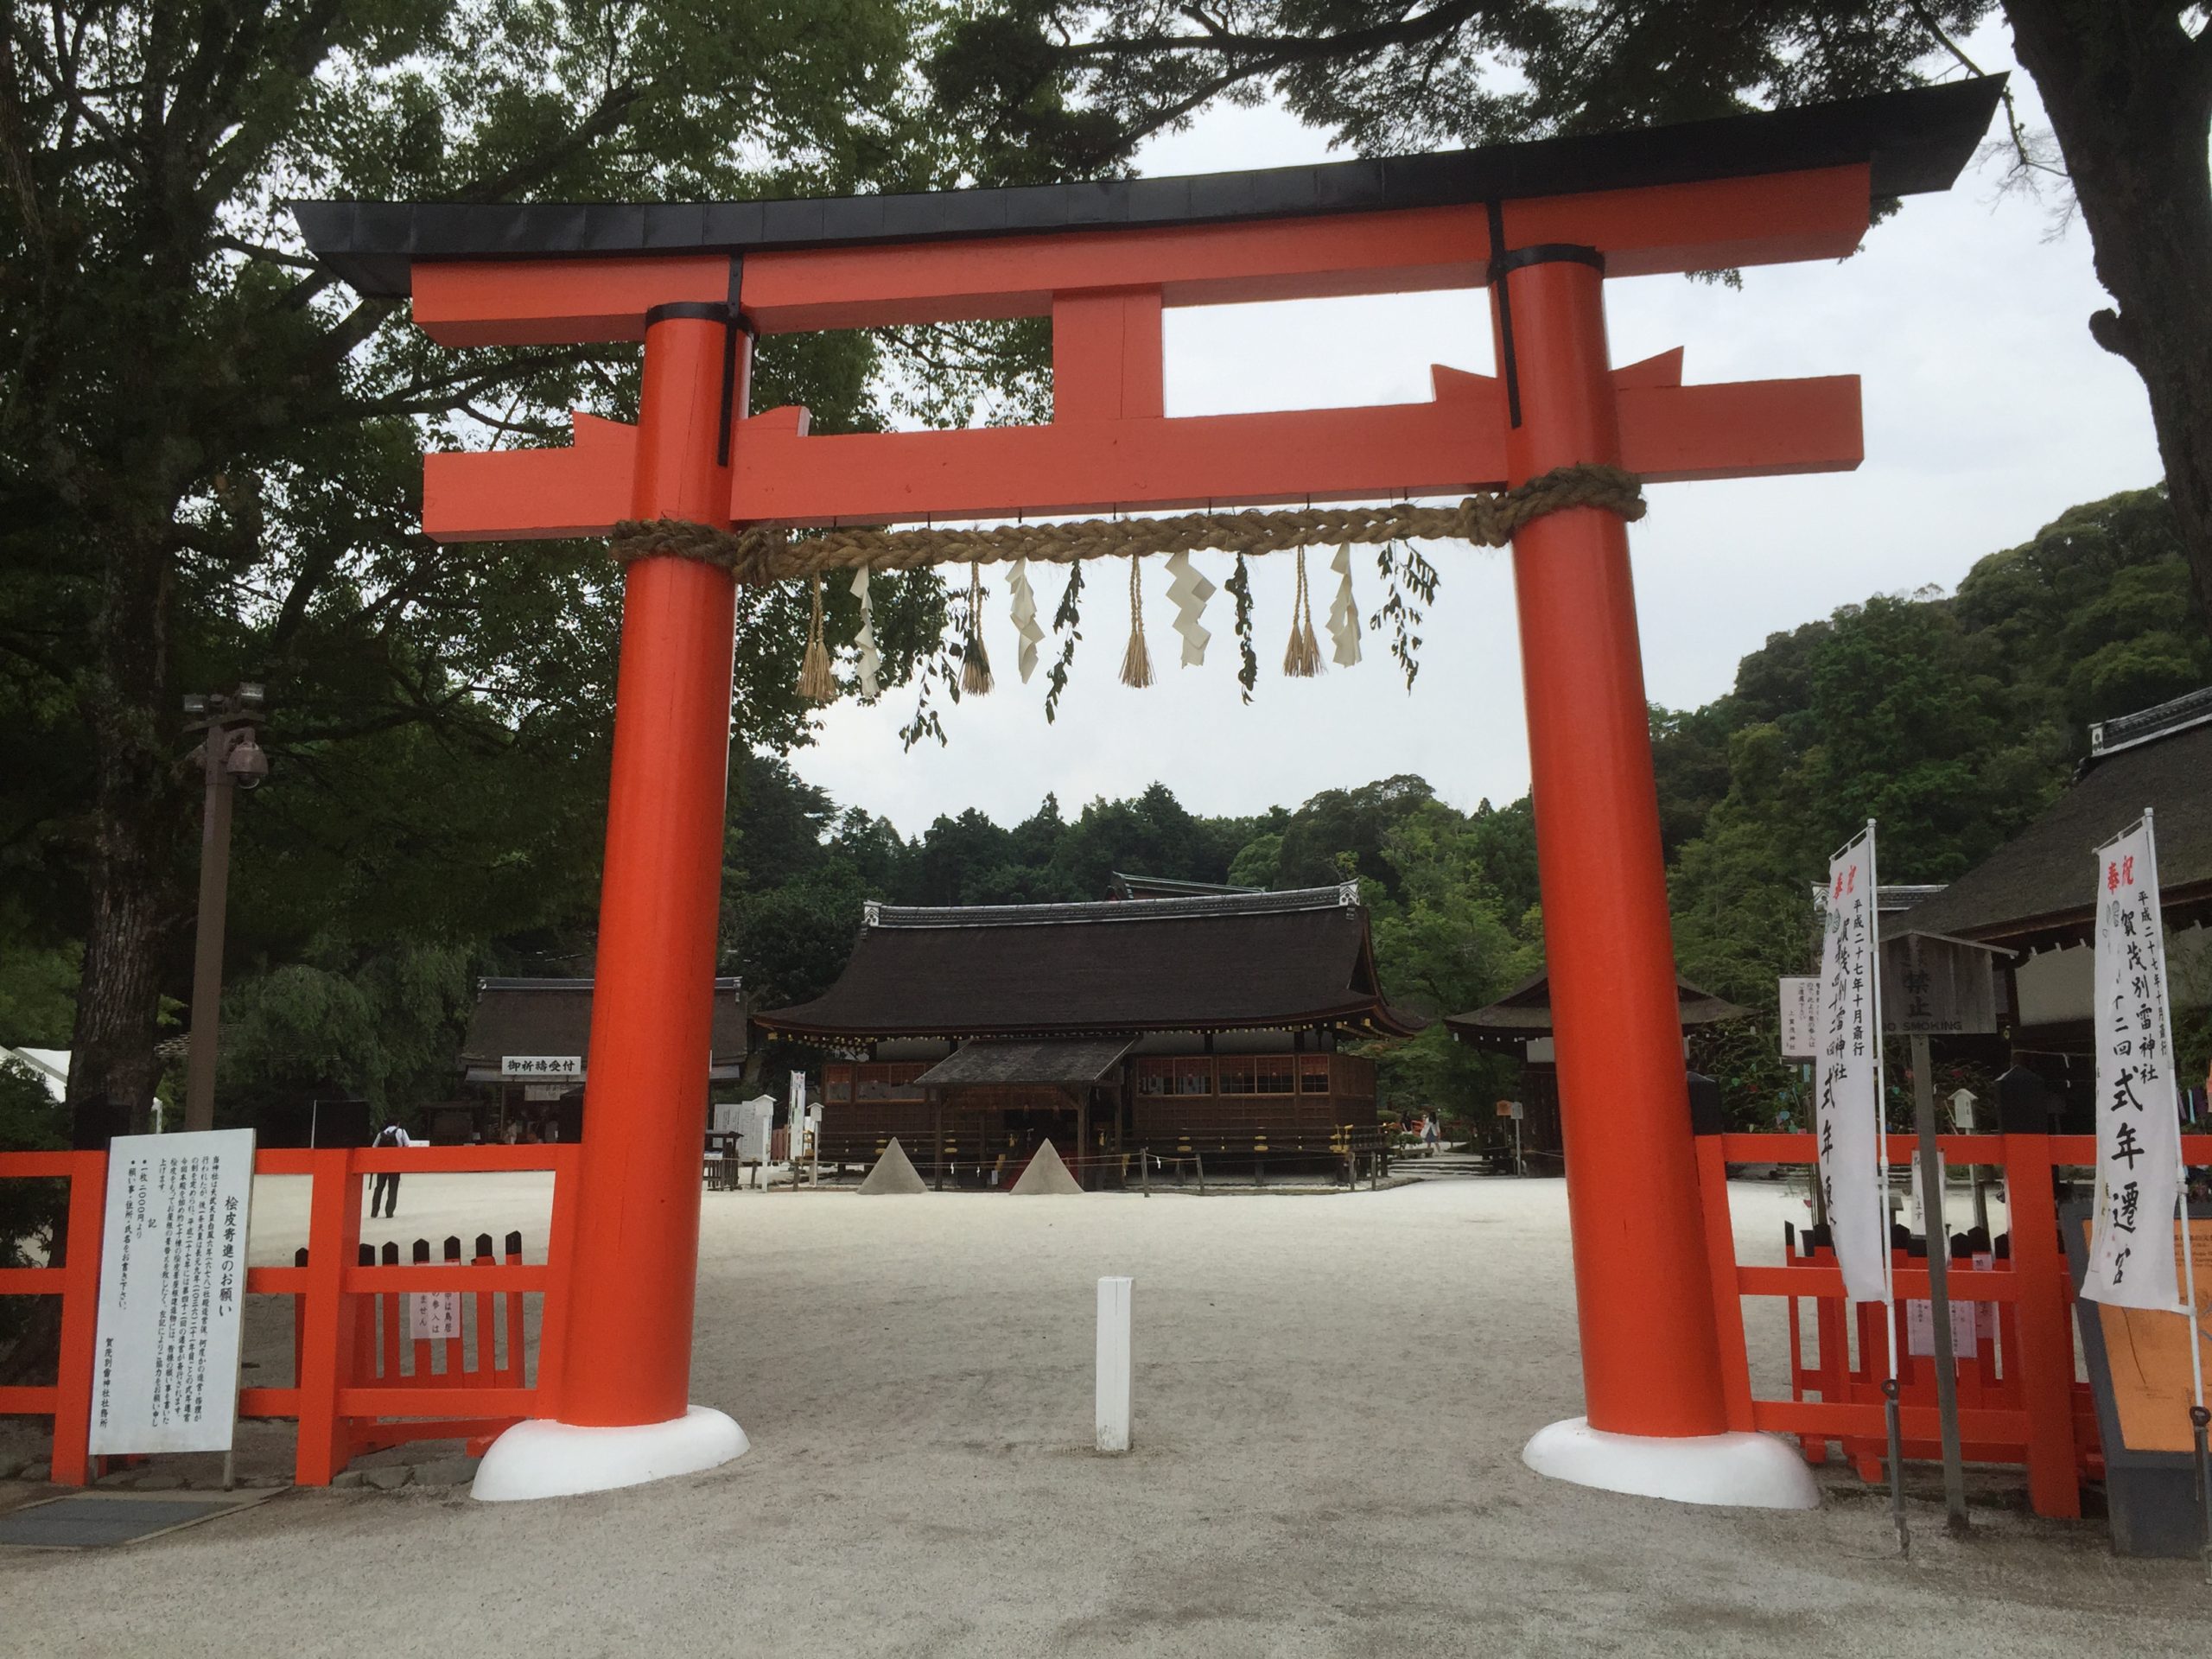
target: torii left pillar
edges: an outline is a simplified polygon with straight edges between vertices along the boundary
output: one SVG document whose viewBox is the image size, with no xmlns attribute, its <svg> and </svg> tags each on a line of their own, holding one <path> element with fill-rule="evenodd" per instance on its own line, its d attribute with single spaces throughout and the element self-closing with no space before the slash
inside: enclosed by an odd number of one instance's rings
<svg viewBox="0 0 2212 1659">
<path fill-rule="evenodd" d="M 536 1498 L 608 1489 L 716 1466 L 749 1449 L 742 1429 L 723 1413 L 688 1403 L 699 1224 L 698 1150 L 703 1141 L 726 800 L 735 588 L 729 572 L 695 559 L 651 554 L 627 567 L 577 1213 L 590 1243 L 571 1249 L 553 1419 L 531 1420 L 510 1429 L 487 1451 L 473 1488 L 479 1499 Z M 744 412 L 750 343 L 724 305 L 685 302 L 647 312 L 632 517 L 728 526 L 732 430 Z"/>
</svg>

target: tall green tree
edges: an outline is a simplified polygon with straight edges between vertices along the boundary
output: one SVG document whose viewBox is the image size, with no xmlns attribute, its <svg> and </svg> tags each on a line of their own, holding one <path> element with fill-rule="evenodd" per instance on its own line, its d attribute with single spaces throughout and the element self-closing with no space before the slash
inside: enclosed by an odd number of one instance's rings
<svg viewBox="0 0 2212 1659">
<path fill-rule="evenodd" d="M 2212 640 L 2183 622 L 2187 575 L 2177 518 L 2164 490 L 2133 491 L 2070 509 L 2026 543 L 1979 559 L 1953 595 L 1878 596 L 1769 639 L 1740 664 L 1732 692 L 1697 712 L 1654 715 L 1662 793 L 1688 821 L 1703 801 L 1703 821 L 1676 853 L 1671 876 L 1678 951 L 1684 972 L 1703 987 L 1764 1008 L 1775 974 L 1803 971 L 1810 938 L 1809 891 L 1830 852 L 1871 816 L 1882 823 L 1885 874 L 1897 881 L 1944 881 L 1958 876 L 2021 830 L 2056 793 L 2087 747 L 2089 725 L 2212 683 Z M 1708 754 L 1716 743 L 1726 757 L 1717 777 Z"/>
<path fill-rule="evenodd" d="M 1960 44 L 1978 22 L 2001 13 L 2052 124 L 2050 136 L 2027 131 L 2007 103 L 2005 127 L 2016 180 L 2069 190 L 2091 238 L 2098 276 L 2115 303 L 2087 319 L 2091 335 L 2141 377 L 2191 568 L 2201 626 L 2212 625 L 2212 315 L 2202 289 L 2212 261 L 2212 28 L 2199 0 L 1216 0 L 1166 4 L 1155 0 L 991 0 L 944 34 L 928 68 L 939 99 L 988 135 L 986 160 L 1016 175 L 1121 165 L 1141 142 L 1214 103 L 1278 98 L 1301 118 L 1365 155 L 1642 126 L 1887 91 L 1977 67 Z"/>
<path fill-rule="evenodd" d="M 10 7 L 0 54 L 0 697 L 43 722 L 40 775 L 10 791 L 4 831 L 40 849 L 39 877 L 73 895 L 53 931 L 84 941 L 71 1095 L 145 1104 L 154 1086 L 156 1009 L 180 972 L 195 804 L 180 756 L 178 694 L 245 677 L 270 684 L 281 784 L 336 779 L 358 760 L 357 742 L 408 726 L 480 757 L 520 750 L 556 788 L 586 776 L 600 744 L 618 589 L 600 562 L 576 549 L 439 550 L 417 534 L 418 448 L 546 442 L 572 403 L 622 416 L 634 399 L 634 355 L 597 348 L 439 353 L 408 327 L 403 305 L 356 298 L 302 257 L 283 203 L 297 194 L 451 200 L 735 197 L 923 186 L 957 174 L 960 151 L 922 124 L 909 73 L 925 10 L 904 0 L 767 0 L 738 8 L 566 0 L 521 8 L 475 0 L 223 0 L 189 9 L 147 0 L 60 0 Z M 785 642 L 802 637 L 793 594 L 752 589 L 743 597 L 737 718 L 749 741 L 785 747 L 804 734 Z M 760 395 L 813 404 L 820 427 L 872 420 L 876 344 L 847 334 L 781 345 L 761 354 Z M 938 629 L 937 584 L 922 577 L 879 594 L 878 630 L 902 667 Z M 384 798 L 379 823 L 424 827 Z"/>
</svg>

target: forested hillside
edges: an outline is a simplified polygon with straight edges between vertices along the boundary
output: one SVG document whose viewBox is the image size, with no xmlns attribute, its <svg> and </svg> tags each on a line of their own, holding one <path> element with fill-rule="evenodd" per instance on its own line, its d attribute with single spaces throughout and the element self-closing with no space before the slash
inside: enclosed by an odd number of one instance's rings
<svg viewBox="0 0 2212 1659">
<path fill-rule="evenodd" d="M 2086 724 L 2212 682 L 2212 642 L 2189 614 L 2186 574 L 2164 495 L 2144 490 L 2074 509 L 2026 544 L 1984 557 L 1952 595 L 1878 596 L 1770 639 L 1742 662 L 1731 692 L 1702 709 L 1651 713 L 1682 970 L 1707 988 L 1765 1010 L 1778 972 L 1802 970 L 1809 932 L 1806 894 L 1829 851 L 1869 815 L 1882 821 L 1885 878 L 1936 882 L 1959 874 L 2035 816 L 2086 749 Z M 396 1109 L 442 1096 L 476 974 L 588 972 L 606 750 L 585 687 L 526 716 L 544 736 L 530 745 L 472 744 L 415 724 L 347 747 L 342 766 L 308 744 L 288 754 L 281 782 L 240 815 L 224 1071 L 226 1110 L 239 1112 L 309 1085 L 337 1084 Z M 724 885 L 725 970 L 742 974 L 761 1007 L 811 997 L 842 968 L 868 897 L 925 906 L 1100 898 L 1115 871 L 1268 887 L 1362 880 L 1388 995 L 1427 1015 L 1478 1006 L 1541 965 L 1541 925 L 1529 803 L 1458 808 L 1410 775 L 1222 817 L 1192 814 L 1164 781 L 1131 799 L 1068 805 L 1048 793 L 1026 821 L 1002 826 L 974 811 L 940 818 L 915 837 L 804 782 L 782 757 L 746 753 L 734 765 Z M 0 1035 L 15 1043 L 67 1044 L 73 960 L 67 886 L 32 880 L 19 842 L 0 890 Z M 1384 1054 L 1386 1084 L 1397 1104 L 1478 1110 L 1508 1084 L 1494 1061 L 1477 1061 L 1437 1029 Z M 1764 1019 L 1700 1046 L 1747 1114 L 1783 1080 Z M 49 747 L 15 752 L 10 808 L 67 798 L 70 761 Z M 770 1076 L 803 1056 L 762 1054 Z"/>
</svg>

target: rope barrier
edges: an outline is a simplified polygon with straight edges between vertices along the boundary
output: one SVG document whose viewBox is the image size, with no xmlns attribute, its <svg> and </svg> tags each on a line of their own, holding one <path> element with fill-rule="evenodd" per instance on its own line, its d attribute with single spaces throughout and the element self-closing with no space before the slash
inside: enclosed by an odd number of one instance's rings
<svg viewBox="0 0 2212 1659">
<path fill-rule="evenodd" d="M 958 562 L 979 564 L 1024 560 L 1065 563 L 1095 558 L 1210 550 L 1252 556 L 1345 543 L 1379 543 L 1407 539 L 1458 539 L 1484 546 L 1503 546 L 1520 528 L 1548 513 L 1579 507 L 1605 509 L 1634 523 L 1646 509 L 1637 476 L 1609 465 L 1585 463 L 1558 467 L 1504 492 L 1472 495 L 1449 507 L 1411 504 L 1190 513 L 1139 518 L 1094 518 L 1058 524 L 1017 524 L 994 527 L 836 528 L 798 534 L 788 528 L 762 524 L 726 530 L 681 520 L 626 520 L 615 525 L 609 552 L 624 564 L 640 556 L 672 556 L 713 564 L 748 582 L 766 582 L 856 569 L 907 570 Z"/>
</svg>

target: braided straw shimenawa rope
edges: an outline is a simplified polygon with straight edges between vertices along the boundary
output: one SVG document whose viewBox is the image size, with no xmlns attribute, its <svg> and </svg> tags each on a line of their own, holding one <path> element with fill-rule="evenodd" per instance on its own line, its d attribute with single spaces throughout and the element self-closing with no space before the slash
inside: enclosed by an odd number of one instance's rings
<svg viewBox="0 0 2212 1659">
<path fill-rule="evenodd" d="M 858 569 L 904 570 L 954 563 L 988 563 L 1024 559 L 1052 563 L 1203 550 L 1254 555 L 1344 543 L 1378 543 L 1404 539 L 1458 539 L 1484 546 L 1503 546 L 1520 527 L 1548 513 L 1573 507 L 1600 507 L 1633 522 L 1645 512 L 1639 480 L 1623 469 L 1590 462 L 1556 468 L 1503 493 L 1470 496 L 1453 506 L 1395 505 L 1216 512 L 981 528 L 832 528 L 802 535 L 762 524 L 728 531 L 679 520 L 624 521 L 615 526 L 609 550 L 621 562 L 658 554 L 695 559 L 728 569 L 742 582 L 764 582 Z"/>
</svg>

